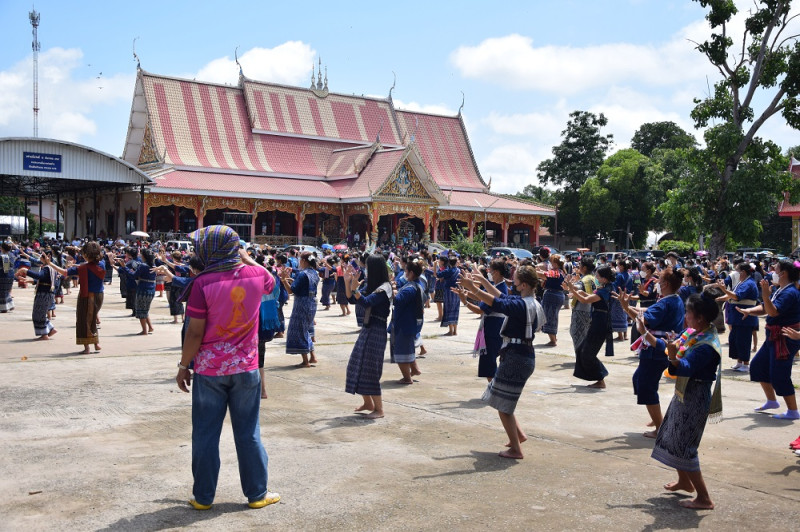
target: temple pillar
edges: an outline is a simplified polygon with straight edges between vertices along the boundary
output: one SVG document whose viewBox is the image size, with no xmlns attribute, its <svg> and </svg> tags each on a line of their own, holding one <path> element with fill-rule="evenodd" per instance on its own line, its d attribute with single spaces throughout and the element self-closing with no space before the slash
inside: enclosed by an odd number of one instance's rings
<svg viewBox="0 0 800 532">
<path fill-rule="evenodd" d="M 800 217 L 796 216 L 792 216 L 792 250 L 793 250 L 800 246 Z"/>
<path fill-rule="evenodd" d="M 474 218 L 470 218 L 469 223 L 468 221 L 469 233 L 469 237 L 470 241 L 472 241 L 474 236 L 475 225 Z"/>
<path fill-rule="evenodd" d="M 252 214 L 251 223 L 251 234 L 250 238 L 251 242 L 253 241 L 255 236 L 256 236 L 256 221 L 258 213 L 258 211 L 254 209 Z"/>
<path fill-rule="evenodd" d="M 196 216 L 197 220 L 197 229 L 202 229 L 204 226 L 204 218 L 205 212 L 203 206 L 203 202 L 202 198 L 198 197 L 197 200 Z"/>
<path fill-rule="evenodd" d="M 508 246 L 508 232 L 510 224 L 507 217 L 505 217 L 502 226 L 503 233 L 502 240 L 503 246 Z"/>
<path fill-rule="evenodd" d="M 537 216 L 534 223 L 535 241 L 534 245 L 539 246 L 540 244 L 539 239 L 541 220 L 541 218 Z"/>
<path fill-rule="evenodd" d="M 303 212 L 302 206 L 300 206 L 296 214 L 297 220 L 297 236 L 298 244 L 302 244 L 303 230 L 304 213 Z"/>
<path fill-rule="evenodd" d="M 371 242 L 374 244 L 378 241 L 378 225 L 379 215 L 378 211 L 377 204 L 373 204 L 372 209 L 372 216 L 370 217 L 371 231 Z"/>
<path fill-rule="evenodd" d="M 434 215 L 432 218 L 431 230 L 433 235 L 433 241 L 434 243 L 438 243 L 438 225 L 439 221 L 438 219 L 438 215 Z"/>
<path fill-rule="evenodd" d="M 174 217 L 173 224 L 173 231 L 176 233 L 180 232 L 179 231 L 179 223 L 180 207 L 174 204 L 173 209 L 173 213 Z"/>
</svg>

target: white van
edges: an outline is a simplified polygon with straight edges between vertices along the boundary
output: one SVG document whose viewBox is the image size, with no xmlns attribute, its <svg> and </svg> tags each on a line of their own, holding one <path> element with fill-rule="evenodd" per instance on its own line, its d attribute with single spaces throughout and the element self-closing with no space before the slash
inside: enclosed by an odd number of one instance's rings
<svg viewBox="0 0 800 532">
<path fill-rule="evenodd" d="M 171 240 L 166 243 L 166 249 L 177 250 L 186 253 L 193 251 L 193 246 L 191 241 L 179 240 Z"/>
</svg>

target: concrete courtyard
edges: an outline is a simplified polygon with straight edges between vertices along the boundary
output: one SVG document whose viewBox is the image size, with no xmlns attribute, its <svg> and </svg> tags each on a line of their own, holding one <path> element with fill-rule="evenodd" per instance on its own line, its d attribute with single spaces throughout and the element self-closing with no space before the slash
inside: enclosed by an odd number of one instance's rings
<svg viewBox="0 0 800 532">
<path fill-rule="evenodd" d="M 268 398 L 261 405 L 262 438 L 270 458 L 270 489 L 283 495 L 280 503 L 260 510 L 247 509 L 240 487 L 231 430 L 227 421 L 221 440 L 222 464 L 216 501 L 209 512 L 194 511 L 185 503 L 191 496 L 191 396 L 179 391 L 174 380 L 180 344 L 179 325 L 170 325 L 166 298 L 153 300 L 154 335 L 136 336 L 140 326 L 124 308 L 115 277 L 102 309 L 101 353 L 80 356 L 74 342 L 75 290 L 58 309 L 55 324 L 59 332 L 50 342 L 35 341 L 30 317 L 33 289 L 13 290 L 17 310 L 0 316 L 0 443 L 5 453 L 0 465 L 0 508 L 3 530 L 163 530 L 167 529 L 376 530 L 685 530 L 800 530 L 800 461 L 787 447 L 800 433 L 800 422 L 779 421 L 752 411 L 764 401 L 759 386 L 740 373 L 723 372 L 724 423 L 708 426 L 700 448 L 700 460 L 716 509 L 712 511 L 685 510 L 676 502 L 687 495 L 668 493 L 661 486 L 677 476 L 650 457 L 653 441 L 642 437 L 648 418 L 644 407 L 636 406 L 630 379 L 637 362 L 625 345 L 616 343 L 616 357 L 603 359 L 610 372 L 607 390 L 590 390 L 572 376 L 573 350 L 568 333 L 569 311 L 562 311 L 558 347 L 537 347 L 536 367 L 516 411 L 530 439 L 523 446 L 525 460 L 508 460 L 497 457 L 506 440 L 496 412 L 479 401 L 487 382 L 477 377 L 477 361 L 470 355 L 478 320 L 463 309 L 457 338 L 444 338 L 429 309 L 423 333 L 429 355 L 419 363 L 423 373 L 411 387 L 395 384 L 400 372 L 387 362 L 384 369 L 385 419 L 369 421 L 351 413 L 359 400 L 344 393 L 345 367 L 357 333 L 354 316 L 338 317 L 337 307 L 317 313 L 317 367 L 297 370 L 298 357 L 283 354 L 283 339 L 267 344 Z M 660 392 L 664 410 L 672 397 L 672 384 L 664 379 Z"/>
</svg>

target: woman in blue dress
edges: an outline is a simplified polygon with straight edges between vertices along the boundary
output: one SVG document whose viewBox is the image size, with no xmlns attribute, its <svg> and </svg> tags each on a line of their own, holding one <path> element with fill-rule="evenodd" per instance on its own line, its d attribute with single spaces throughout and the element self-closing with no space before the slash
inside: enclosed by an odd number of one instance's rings
<svg viewBox="0 0 800 532">
<path fill-rule="evenodd" d="M 32 319 L 34 327 L 34 333 L 41 340 L 49 340 L 57 331 L 50 322 L 49 315 L 49 310 L 55 303 L 54 295 L 57 283 L 58 273 L 54 268 L 48 265 L 47 258 L 48 253 L 43 251 L 43 257 L 45 261 L 45 265 L 37 272 L 28 269 L 27 276 L 37 280 L 35 288 L 35 294 L 32 311 Z"/>
<path fill-rule="evenodd" d="M 424 294 L 417 280 L 422 275 L 423 267 L 419 259 L 412 257 L 406 259 L 404 271 L 400 281 L 401 285 L 394 297 L 392 319 L 390 327 L 391 335 L 391 351 L 392 361 L 397 363 L 402 375 L 401 384 L 413 384 L 412 376 L 421 374 L 416 365 L 416 351 L 415 340 L 423 319 Z"/>
<path fill-rule="evenodd" d="M 753 316 L 766 315 L 766 339 L 750 364 L 750 380 L 761 384 L 767 400 L 765 404 L 755 410 L 759 412 L 780 408 L 776 396 L 782 396 L 787 406 L 787 412 L 772 416 L 779 419 L 793 420 L 800 419 L 795 392 L 791 377 L 794 358 L 800 348 L 800 293 L 796 286 L 800 273 L 791 261 L 785 260 L 778 263 L 778 288 L 769 298 L 769 283 L 766 279 L 762 280 L 763 304 L 748 309 L 736 307 L 737 312 L 744 316 Z"/>
<path fill-rule="evenodd" d="M 550 341 L 545 345 L 549 347 L 553 347 L 557 345 L 557 338 L 559 313 L 564 302 L 564 291 L 562 287 L 565 277 L 563 258 L 559 254 L 554 254 L 549 257 L 549 268 L 539 272 L 540 277 L 544 276 L 544 282 L 542 300 L 542 306 L 545 312 L 546 322 L 542 328 L 542 332 L 548 334 Z"/>
<path fill-rule="evenodd" d="M 735 371 L 750 372 L 751 347 L 753 330 L 758 326 L 758 314 L 743 314 L 735 311 L 729 313 L 729 322 L 730 327 L 729 340 L 729 358 L 736 360 L 736 364 L 731 368 Z M 742 261 L 735 267 L 739 274 L 739 281 L 734 290 L 727 289 L 724 282 L 720 281 L 717 286 L 726 293 L 717 300 L 727 301 L 728 305 L 732 305 L 736 310 L 754 308 L 758 303 L 758 288 L 754 279 L 751 264 Z"/>
<path fill-rule="evenodd" d="M 494 378 L 497 368 L 497 360 L 502 344 L 502 339 L 500 331 L 506 315 L 492 311 L 489 305 L 479 301 L 477 305 L 468 301 L 465 291 L 458 291 L 461 302 L 471 311 L 482 316 L 474 346 L 473 355 L 478 357 L 478 377 L 484 377 L 490 382 Z M 508 295 L 508 289 L 504 279 L 505 263 L 497 258 L 489 263 L 488 275 L 493 285 L 502 296 Z"/>
<path fill-rule="evenodd" d="M 300 254 L 299 269 L 293 283 L 291 279 L 291 268 L 284 268 L 279 274 L 283 284 L 289 294 L 294 294 L 294 303 L 286 336 L 286 354 L 298 354 L 302 355 L 302 362 L 297 366 L 307 368 L 318 362 L 313 351 L 313 337 L 314 319 L 317 305 L 316 298 L 319 276 L 316 270 L 316 259 L 310 251 L 305 251 Z"/>
<path fill-rule="evenodd" d="M 387 324 L 392 296 L 392 290 L 385 259 L 380 255 L 371 255 L 366 259 L 367 279 L 366 287 L 363 292 L 359 290 L 361 283 L 360 272 L 350 265 L 344 272 L 345 291 L 348 298 L 354 298 L 356 308 L 364 308 L 364 323 L 351 353 L 347 367 L 345 392 L 352 394 L 362 395 L 362 404 L 356 408 L 355 412 L 364 414 L 367 419 L 375 419 L 384 417 L 380 380 L 382 375 L 385 349 L 387 341 Z"/>
<path fill-rule="evenodd" d="M 462 287 L 470 298 L 477 299 L 490 306 L 491 310 L 505 315 L 506 319 L 501 331 L 503 346 L 500 352 L 500 362 L 495 376 L 490 383 L 483 397 L 498 413 L 509 440 L 506 445 L 508 449 L 499 453 L 500 457 L 512 459 L 523 459 L 521 445 L 527 438 L 514 414 L 518 400 L 527 381 L 534 371 L 535 363 L 535 352 L 533 346 L 534 335 L 540 328 L 540 324 L 544 319 L 544 312 L 534 296 L 539 281 L 535 268 L 529 264 L 517 267 L 514 277 L 514 286 L 519 295 L 502 296 L 490 281 L 479 275 L 474 274 L 459 281 Z"/>
<path fill-rule="evenodd" d="M 675 392 L 655 441 L 652 457 L 664 464 L 677 470 L 678 480 L 663 486 L 668 491 L 697 492 L 696 498 L 678 501 L 681 506 L 691 509 L 713 509 L 714 505 L 710 497 L 700 469 L 698 449 L 707 421 L 715 422 L 721 418 L 722 408 L 720 361 L 721 350 L 716 328 L 713 324 L 719 310 L 714 298 L 707 294 L 693 294 L 686 301 L 686 312 L 687 337 L 680 347 L 679 342 L 666 343 L 661 339 L 657 339 L 647 332 L 640 320 L 641 328 L 647 340 L 656 345 L 659 350 L 666 350 L 668 355 L 669 373 L 677 377 Z M 712 394 L 711 387 L 716 379 L 716 385 Z M 680 349 L 684 350 L 682 357 L 678 357 Z"/>
<path fill-rule="evenodd" d="M 448 333 L 445 336 L 453 336 L 457 335 L 457 329 L 460 307 L 460 301 L 458 295 L 451 290 L 456 287 L 461 272 L 457 269 L 458 258 L 453 255 L 452 257 L 440 257 L 439 261 L 441 269 L 437 273 L 437 278 L 441 279 L 443 292 L 443 313 L 440 327 L 449 327 Z"/>
<path fill-rule="evenodd" d="M 336 286 L 337 282 L 336 277 L 336 270 L 333 263 L 332 257 L 327 257 L 323 262 L 322 267 L 318 270 L 321 280 L 321 298 L 320 302 L 324 308 L 323 310 L 329 310 L 331 302 L 330 299 L 331 293 Z"/>
<path fill-rule="evenodd" d="M 610 311 L 612 331 L 618 334 L 617 341 L 624 341 L 628 339 L 628 317 L 625 311 L 620 305 L 618 300 L 615 299 L 610 302 Z M 619 259 L 617 262 L 617 272 L 613 287 L 614 294 L 622 290 L 627 291 L 628 294 L 633 293 L 633 281 L 628 271 L 630 267 L 630 262 L 626 259 Z"/>
<path fill-rule="evenodd" d="M 151 334 L 154 330 L 149 316 L 149 312 L 155 293 L 156 274 L 153 270 L 155 267 L 154 254 L 148 249 L 142 248 L 139 254 L 141 262 L 139 262 L 136 270 L 126 267 L 126 272 L 129 278 L 136 281 L 135 301 L 134 308 L 136 318 L 139 319 L 142 330 L 138 335 L 146 335 Z"/>
<path fill-rule="evenodd" d="M 668 267 L 661 272 L 659 283 L 662 297 L 654 304 L 645 310 L 643 317 L 646 328 L 657 338 L 670 340 L 680 334 L 684 329 L 685 307 L 677 293 L 684 277 L 680 271 Z M 637 404 L 645 405 L 655 430 L 644 432 L 646 438 L 655 438 L 663 420 L 658 393 L 659 382 L 668 362 L 663 350 L 658 351 L 655 346 L 643 341 L 638 352 L 639 364 L 633 376 L 634 393 L 637 397 Z M 634 320 L 637 316 L 637 310 L 628 304 L 629 296 L 620 291 L 616 299 L 629 317 Z"/>
<path fill-rule="evenodd" d="M 703 281 L 700 272 L 697 267 L 692 266 L 687 270 L 687 274 L 684 279 L 684 283 L 678 291 L 678 295 L 685 304 L 690 295 L 701 292 L 703 288 Z"/>
</svg>

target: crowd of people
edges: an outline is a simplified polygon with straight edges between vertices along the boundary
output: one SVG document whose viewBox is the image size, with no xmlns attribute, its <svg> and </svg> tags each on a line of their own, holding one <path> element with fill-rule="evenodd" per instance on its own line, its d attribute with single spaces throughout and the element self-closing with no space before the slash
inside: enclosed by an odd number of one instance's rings
<svg viewBox="0 0 800 532">
<path fill-rule="evenodd" d="M 194 508 L 207 510 L 213 501 L 219 465 L 218 439 L 226 409 L 231 411 L 243 490 L 252 508 L 276 503 L 280 496 L 267 490 L 267 456 L 260 439 L 257 405 L 268 396 L 263 374 L 266 343 L 285 336 L 285 353 L 302 357 L 299 367 L 312 367 L 320 362 L 314 349 L 316 314 L 338 304 L 342 318 L 354 313 L 359 332 L 344 375 L 345 391 L 362 397 L 354 412 L 371 420 L 385 417 L 381 386 L 386 346 L 405 386 L 422 374 L 416 360 L 427 353 L 422 332 L 425 309 L 437 308 L 436 322 L 448 331 L 443 336 L 457 336 L 461 308 L 482 317 L 474 344 L 478 375 L 489 382 L 483 397 L 497 412 L 508 439 L 502 458 L 521 459 L 527 436 L 515 414 L 516 404 L 535 367 L 534 336 L 539 330 L 548 336 L 543 348 L 557 347 L 561 312 L 571 305 L 569 333 L 575 350 L 574 377 L 590 382 L 589 389 L 604 390 L 609 372 L 599 355 L 614 356 L 617 346 L 639 358 L 632 382 L 637 403 L 646 407 L 652 428 L 642 435 L 655 440 L 652 457 L 677 470 L 679 479 L 664 488 L 698 493 L 681 504 L 693 509 L 714 508 L 700 471 L 697 451 L 706 421 L 721 417 L 722 336 L 726 335 L 732 372 L 747 373 L 763 390 L 766 402 L 755 411 L 769 413 L 780 409 L 779 395 L 787 409 L 772 416 L 784 420 L 800 419 L 791 378 L 792 365 L 800 345 L 800 263 L 787 260 L 764 263 L 735 259 L 684 259 L 672 252 L 658 260 L 566 258 L 543 247 L 532 259 L 519 260 L 511 256 L 460 256 L 453 250 L 437 253 L 390 244 L 383 248 L 361 246 L 320 256 L 306 251 L 241 246 L 238 235 L 227 226 L 210 226 L 191 234 L 195 249 L 189 253 L 168 248 L 160 242 L 54 242 L 3 242 L 1 252 L 0 313 L 14 310 L 12 289 L 34 283 L 33 326 L 35 338 L 49 341 L 57 332 L 50 321 L 65 292 L 77 288 L 76 341 L 85 354 L 101 351 L 99 327 L 105 287 L 118 272 L 120 294 L 145 335 L 155 333 L 149 310 L 155 299 L 165 297 L 174 323 L 182 322 L 182 355 L 176 379 L 181 390 L 192 391 Z M 663 416 L 658 390 L 664 377 L 675 379 L 675 396 Z M 764 337 L 759 346 L 760 316 L 764 316 Z M 800 437 L 789 446 L 800 456 Z M 292 297 L 289 318 L 283 312 Z"/>
</svg>

